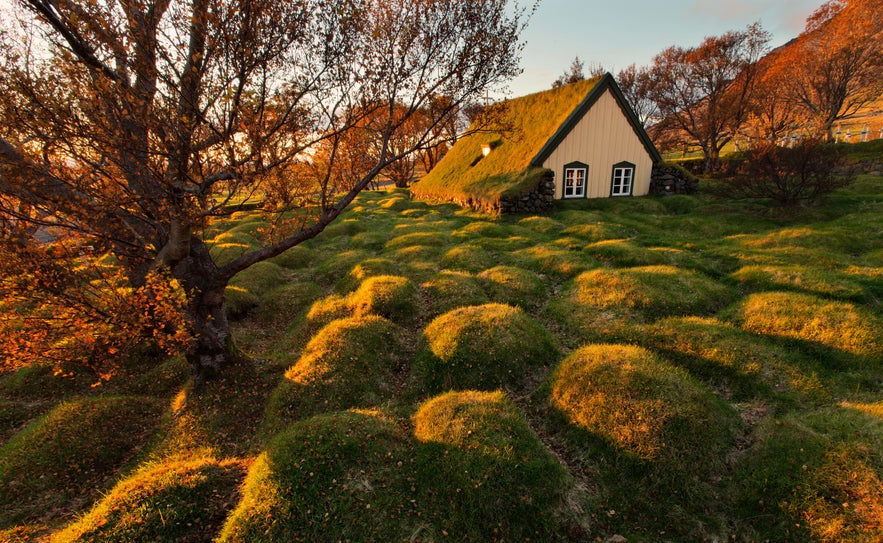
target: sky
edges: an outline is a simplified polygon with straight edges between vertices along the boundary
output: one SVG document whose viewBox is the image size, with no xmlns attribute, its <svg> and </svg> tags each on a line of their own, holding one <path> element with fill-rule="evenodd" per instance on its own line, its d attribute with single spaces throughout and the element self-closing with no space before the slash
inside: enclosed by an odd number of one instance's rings
<svg viewBox="0 0 883 543">
<path fill-rule="evenodd" d="M 741 30 L 757 20 L 772 36 L 769 46 L 776 47 L 797 36 L 804 27 L 805 20 L 824 0 L 542 0 L 522 37 L 526 43 L 522 56 L 523 74 L 509 83 L 509 96 L 519 96 L 548 89 L 553 81 L 567 69 L 577 55 L 587 65 L 600 64 L 613 74 L 630 64 L 649 65 L 656 54 L 673 45 L 688 47 L 697 45 L 707 36 L 720 35 L 730 30 Z"/>
</svg>

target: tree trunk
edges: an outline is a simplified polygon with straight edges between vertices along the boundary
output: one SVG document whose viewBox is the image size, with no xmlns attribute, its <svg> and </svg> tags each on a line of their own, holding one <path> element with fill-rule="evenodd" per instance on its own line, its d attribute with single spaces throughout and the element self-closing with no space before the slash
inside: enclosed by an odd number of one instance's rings
<svg viewBox="0 0 883 543">
<path fill-rule="evenodd" d="M 225 367 L 237 363 L 244 362 L 247 358 L 237 349 L 229 328 L 225 296 L 226 280 L 219 279 L 218 271 L 204 243 L 193 237 L 189 256 L 179 263 L 173 271 L 174 276 L 180 280 L 187 294 L 188 302 L 188 317 L 195 339 L 192 345 L 186 352 L 186 358 L 192 369 L 196 388 L 200 390 L 206 381 L 220 374 Z"/>
</svg>

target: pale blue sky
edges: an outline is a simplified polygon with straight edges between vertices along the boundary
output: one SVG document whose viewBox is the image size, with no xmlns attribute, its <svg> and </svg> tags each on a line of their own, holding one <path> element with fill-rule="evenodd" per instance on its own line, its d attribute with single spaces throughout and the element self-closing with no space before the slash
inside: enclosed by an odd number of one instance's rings
<svg viewBox="0 0 883 543">
<path fill-rule="evenodd" d="M 509 84 L 510 96 L 518 96 L 547 89 L 556 78 L 568 68 L 574 57 L 579 56 L 586 64 L 599 63 L 614 73 L 632 63 L 647 65 L 657 53 L 672 45 L 688 47 L 699 44 L 704 37 L 744 28 L 752 22 L 760 21 L 763 27 L 772 34 L 771 46 L 776 47 L 797 36 L 803 28 L 806 17 L 822 4 L 824 0 L 608 0 L 602 2 L 591 0 L 543 0 L 522 37 L 527 42 L 522 57 L 523 74 Z"/>
</svg>

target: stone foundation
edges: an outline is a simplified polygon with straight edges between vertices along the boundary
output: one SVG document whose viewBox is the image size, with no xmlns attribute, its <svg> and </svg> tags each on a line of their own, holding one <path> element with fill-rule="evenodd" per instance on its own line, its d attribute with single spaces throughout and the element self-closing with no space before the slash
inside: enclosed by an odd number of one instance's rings
<svg viewBox="0 0 883 543">
<path fill-rule="evenodd" d="M 536 187 L 529 191 L 518 196 L 502 196 L 499 205 L 498 213 L 503 214 L 528 213 L 539 213 L 548 210 L 552 205 L 555 195 L 555 185 L 553 172 L 547 171 L 543 175 Z"/>
<path fill-rule="evenodd" d="M 651 176 L 651 180 L 649 192 L 654 195 L 691 194 L 695 193 L 698 189 L 699 180 L 694 176 L 685 170 L 676 166 L 664 164 L 656 164 L 653 168 Z"/>
</svg>

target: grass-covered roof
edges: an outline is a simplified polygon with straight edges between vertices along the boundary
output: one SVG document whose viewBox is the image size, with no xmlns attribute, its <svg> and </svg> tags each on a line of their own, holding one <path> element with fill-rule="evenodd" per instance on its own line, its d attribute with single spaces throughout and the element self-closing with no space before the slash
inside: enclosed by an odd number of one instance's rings
<svg viewBox="0 0 883 543">
<path fill-rule="evenodd" d="M 474 126 L 470 128 L 470 134 L 462 138 L 433 170 L 411 188 L 417 197 L 441 200 L 475 200 L 489 202 L 496 201 L 501 195 L 518 194 L 536 185 L 542 169 L 532 166 L 532 161 L 604 77 L 592 79 L 506 101 L 492 106 L 499 115 L 489 130 L 476 131 Z M 482 148 L 491 144 L 492 152 L 482 159 Z"/>
</svg>

